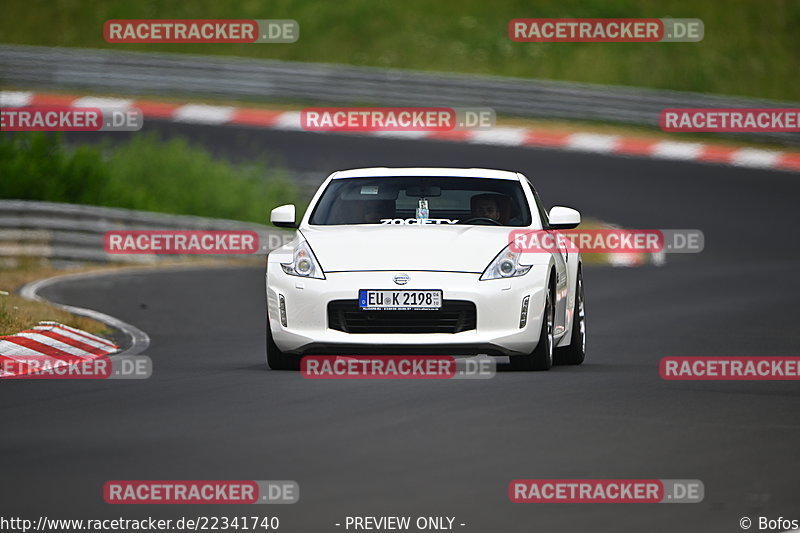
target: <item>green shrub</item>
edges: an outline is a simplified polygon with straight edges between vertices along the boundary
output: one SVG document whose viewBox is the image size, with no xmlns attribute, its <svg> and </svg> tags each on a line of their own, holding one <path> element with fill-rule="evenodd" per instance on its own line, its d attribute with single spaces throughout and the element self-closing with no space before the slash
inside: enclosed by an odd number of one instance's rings
<svg viewBox="0 0 800 533">
<path fill-rule="evenodd" d="M 33 133 L 0 135 L 0 197 L 10 199 L 24 199 L 86 204 L 179 214 L 185 214 L 265 223 L 270 209 L 284 203 L 297 203 L 300 189 L 289 182 L 284 171 L 269 167 L 263 161 L 237 165 L 213 158 L 204 149 L 190 145 L 185 139 L 177 138 L 163 141 L 154 135 L 140 135 L 121 145 L 82 146 L 72 149 L 65 146 L 60 135 Z"/>
</svg>

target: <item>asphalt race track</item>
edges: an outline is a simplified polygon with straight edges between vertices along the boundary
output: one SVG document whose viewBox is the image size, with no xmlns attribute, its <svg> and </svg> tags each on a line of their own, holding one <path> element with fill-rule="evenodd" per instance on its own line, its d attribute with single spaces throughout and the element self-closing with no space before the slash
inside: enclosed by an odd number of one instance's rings
<svg viewBox="0 0 800 533">
<path fill-rule="evenodd" d="M 0 506 L 29 518 L 44 514 L 52 518 L 222 516 L 276 514 L 286 532 L 339 532 L 346 515 L 456 516 L 456 530 L 480 532 L 643 531 L 734 532 L 742 516 L 800 517 L 800 393 L 797 382 L 667 382 L 658 377 L 658 359 L 670 355 L 799 355 L 800 251 L 795 233 L 800 174 L 545 150 L 150 122 L 146 129 L 186 135 L 233 159 L 270 154 L 301 174 L 364 166 L 480 166 L 519 170 L 532 178 L 546 205 L 570 205 L 590 215 L 635 228 L 699 228 L 705 232 L 706 250 L 698 255 L 669 256 L 666 266 L 628 269 L 590 268 L 585 273 L 589 342 L 586 364 L 537 373 L 502 373 L 486 381 L 319 381 L 265 369 L 263 267 L 120 274 L 58 284 L 41 292 L 47 299 L 100 310 L 140 327 L 151 336 L 152 379 L 141 381 L 3 382 L 0 386 L 3 491 Z M 285 506 L 114 506 L 103 503 L 102 484 L 110 479 L 294 479 L 300 484 L 300 503 Z M 519 478 L 602 478 L 701 479 L 705 485 L 705 501 L 699 504 L 511 504 L 506 493 L 509 481 Z M 70 141 L 83 143 L 88 134 L 71 134 Z"/>
</svg>

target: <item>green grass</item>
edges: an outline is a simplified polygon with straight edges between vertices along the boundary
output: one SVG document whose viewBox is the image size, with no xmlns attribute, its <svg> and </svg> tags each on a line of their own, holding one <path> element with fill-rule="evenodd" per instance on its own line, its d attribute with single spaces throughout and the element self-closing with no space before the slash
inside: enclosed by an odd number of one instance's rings
<svg viewBox="0 0 800 533">
<path fill-rule="evenodd" d="M 234 165 L 226 161 L 213 159 L 204 149 L 190 145 L 185 139 L 177 138 L 164 141 L 153 135 L 140 135 L 121 145 L 82 146 L 72 149 L 65 146 L 60 135 L 40 133 L 0 135 L 0 198 L 50 201 L 96 205 L 178 214 L 185 214 L 266 223 L 269 210 L 283 203 L 296 203 L 300 195 L 300 189 L 289 182 L 280 169 L 268 168 L 266 163 L 253 162 L 246 165 Z"/>
<path fill-rule="evenodd" d="M 110 329 L 103 323 L 84 317 L 80 317 L 58 308 L 46 302 L 27 300 L 14 293 L 23 285 L 32 281 L 63 273 L 64 272 L 47 265 L 41 260 L 33 258 L 20 259 L 15 267 L 0 266 L 0 335 L 11 335 L 37 325 L 40 321 L 49 320 L 58 322 L 99 335 L 106 335 L 111 333 Z"/>
<path fill-rule="evenodd" d="M 796 0 L 536 0 L 401 0 L 272 0 L 266 3 L 253 0 L 195 0 L 191 2 L 42 0 L 4 0 L 0 29 L 0 42 L 46 45 L 213 54 L 513 76 L 639 86 L 793 100 L 800 94 L 800 3 Z M 116 18 L 291 18 L 301 23 L 300 41 L 292 44 L 262 44 L 122 45 L 105 43 L 102 37 L 103 21 Z M 698 43 L 514 43 L 507 37 L 507 24 L 511 18 L 560 17 L 667 17 L 704 19 L 705 39 Z"/>
</svg>

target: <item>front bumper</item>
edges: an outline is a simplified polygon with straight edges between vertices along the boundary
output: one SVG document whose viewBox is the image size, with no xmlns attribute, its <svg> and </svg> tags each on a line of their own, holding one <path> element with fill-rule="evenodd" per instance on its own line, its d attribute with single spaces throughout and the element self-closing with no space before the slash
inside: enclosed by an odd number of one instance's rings
<svg viewBox="0 0 800 533">
<path fill-rule="evenodd" d="M 316 355 L 335 353 L 460 355 L 483 353 L 491 355 L 518 355 L 531 353 L 539 339 L 548 269 L 547 265 L 535 265 L 523 276 L 513 278 L 479 281 L 480 274 L 471 273 L 406 271 L 412 279 L 401 288 L 392 281 L 396 271 L 380 271 L 327 273 L 325 280 L 304 278 L 287 275 L 277 264 L 271 264 L 267 273 L 267 298 L 269 323 L 275 344 L 286 353 Z M 328 302 L 357 299 L 359 289 L 442 289 L 444 300 L 464 300 L 474 302 L 476 309 L 476 329 L 454 333 L 348 333 L 330 328 L 328 321 Z M 519 327 L 523 298 L 530 296 L 525 327 Z M 280 295 L 284 300 L 286 325 L 281 324 Z"/>
</svg>

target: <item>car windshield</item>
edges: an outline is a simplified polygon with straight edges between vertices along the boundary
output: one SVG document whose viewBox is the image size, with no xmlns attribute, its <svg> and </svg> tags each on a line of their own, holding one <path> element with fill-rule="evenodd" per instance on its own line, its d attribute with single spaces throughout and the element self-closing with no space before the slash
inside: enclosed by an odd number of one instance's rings
<svg viewBox="0 0 800 533">
<path fill-rule="evenodd" d="M 318 201 L 310 219 L 311 225 L 394 224 L 451 224 L 517 226 L 527 226 L 531 224 L 531 215 L 521 184 L 515 180 L 484 178 L 438 177 L 412 177 L 342 178 L 332 180 Z"/>
</svg>

